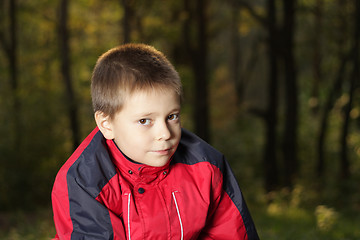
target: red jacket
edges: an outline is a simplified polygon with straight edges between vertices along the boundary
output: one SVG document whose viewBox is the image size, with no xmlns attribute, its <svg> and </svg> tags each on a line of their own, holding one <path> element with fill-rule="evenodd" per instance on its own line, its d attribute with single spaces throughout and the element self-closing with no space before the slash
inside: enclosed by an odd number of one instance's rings
<svg viewBox="0 0 360 240">
<path fill-rule="evenodd" d="M 97 127 L 83 142 L 59 171 L 55 181 L 52 193 L 52 200 L 54 215 L 54 220 L 57 233 L 55 239 L 68 240 L 87 239 L 157 239 L 232 239 L 252 240 L 259 239 L 255 227 L 233 174 L 222 154 L 200 139 L 186 130 L 182 130 L 182 137 L 178 148 L 171 161 L 163 167 L 152 167 L 133 162 L 125 157 L 117 147 L 113 141 L 105 139 Z"/>
</svg>

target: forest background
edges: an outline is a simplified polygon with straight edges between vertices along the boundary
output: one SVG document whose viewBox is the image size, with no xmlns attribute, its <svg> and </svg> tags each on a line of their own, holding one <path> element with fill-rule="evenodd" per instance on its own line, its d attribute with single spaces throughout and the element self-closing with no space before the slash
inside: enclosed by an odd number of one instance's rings
<svg viewBox="0 0 360 240">
<path fill-rule="evenodd" d="M 0 0 L 0 239 L 48 239 L 54 235 L 51 211 L 50 194 L 56 173 L 77 146 L 95 126 L 89 89 L 92 70 L 98 56 L 110 48 L 126 42 L 141 42 L 153 45 L 167 55 L 180 74 L 184 85 L 185 99 L 182 112 L 182 125 L 195 132 L 225 154 L 236 175 L 262 239 L 360 239 L 360 160 L 360 83 L 359 78 L 360 0 L 226 0 L 222 1 L 200 0 L 165 1 L 155 0 L 102 0 L 64 0 L 50 1 Z"/>
</svg>

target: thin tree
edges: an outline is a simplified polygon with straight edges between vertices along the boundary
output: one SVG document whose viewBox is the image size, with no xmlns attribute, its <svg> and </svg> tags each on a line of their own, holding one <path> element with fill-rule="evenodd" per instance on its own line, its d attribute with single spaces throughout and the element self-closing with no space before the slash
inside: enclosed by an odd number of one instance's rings
<svg viewBox="0 0 360 240">
<path fill-rule="evenodd" d="M 267 0 L 267 33 L 268 31 L 267 41 L 268 69 L 269 67 L 267 101 L 268 103 L 265 118 L 266 133 L 265 134 L 265 147 L 263 157 L 263 162 L 265 173 L 265 189 L 269 192 L 276 189 L 279 185 L 277 155 L 277 145 L 278 105 L 278 64 L 279 60 L 278 53 L 278 31 L 276 25 L 276 0 Z"/>
<path fill-rule="evenodd" d="M 250 48 L 250 55 L 246 62 L 243 59 L 241 53 L 243 53 L 243 49 L 241 46 L 241 34 L 239 33 L 239 29 L 241 25 L 241 11 L 243 7 L 234 0 L 230 0 L 231 12 L 231 16 L 230 33 L 231 31 L 230 47 L 231 51 L 230 55 L 230 71 L 233 75 L 231 77 L 234 83 L 238 106 L 241 106 L 244 100 L 246 89 L 251 80 L 251 76 L 257 64 L 259 53 L 259 49 L 260 41 L 253 40 Z M 250 111 L 256 114 L 262 111 L 261 110 L 255 109 L 250 109 Z"/>
<path fill-rule="evenodd" d="M 352 71 L 350 75 L 350 79 L 349 83 L 348 92 L 349 99 L 347 103 L 344 107 L 344 118 L 341 136 L 340 143 L 341 143 L 340 174 L 341 179 L 348 179 L 350 176 L 350 166 L 348 152 L 348 145 L 347 141 L 349 132 L 350 122 L 350 113 L 352 108 L 355 90 L 356 86 L 355 82 L 359 82 L 360 78 L 359 65 L 359 59 L 360 53 L 359 49 L 360 35 L 360 1 L 356 0 L 353 1 L 354 5 L 355 12 L 354 10 L 354 25 L 353 46 L 350 51 L 352 63 Z"/>
<path fill-rule="evenodd" d="M 266 167 L 269 159 L 276 165 L 276 137 L 277 115 L 272 114 L 278 114 L 278 101 L 277 97 L 278 93 L 278 58 L 281 57 L 284 66 L 285 92 L 285 126 L 282 145 L 283 160 L 284 166 L 284 181 L 285 186 L 291 187 L 298 172 L 297 145 L 298 109 L 298 93 L 296 67 L 294 52 L 295 20 L 296 0 L 282 0 L 283 12 L 283 20 L 280 30 L 276 25 L 276 12 L 277 0 L 267 0 L 268 16 L 268 21 L 266 21 L 245 1 L 238 0 L 239 4 L 249 10 L 249 13 L 263 25 L 268 31 L 269 40 L 268 41 L 270 74 L 268 107 L 266 113 L 266 142 L 264 154 L 264 167 Z M 276 177 L 270 175 L 268 171 L 264 176 L 276 185 Z M 277 47 L 280 42 L 281 48 Z M 269 189 L 274 188 L 269 185 Z"/>
<path fill-rule="evenodd" d="M 335 100 L 340 96 L 343 79 L 349 59 L 348 55 L 347 55 L 340 58 L 340 64 L 336 75 L 335 76 L 331 89 L 324 105 L 320 120 L 320 125 L 317 143 L 317 154 L 318 156 L 317 161 L 316 172 L 318 177 L 320 178 L 324 175 L 325 169 L 325 142 L 327 135 L 328 123 L 330 112 L 333 107 Z"/>
<path fill-rule="evenodd" d="M 9 24 L 7 29 L 0 29 L 0 42 L 6 56 L 7 56 L 9 68 L 9 83 L 11 92 L 12 102 L 13 121 L 14 145 L 14 149 L 18 149 L 20 145 L 21 140 L 21 136 L 20 103 L 19 93 L 18 64 L 18 59 L 17 54 L 18 44 L 17 29 L 18 31 L 17 18 L 17 1 L 15 0 L 8 1 L 8 6 Z M 2 11 L 5 11 L 5 1 L 3 1 L 2 4 L 4 8 Z M 5 21 L 5 18 L 0 20 Z"/>
<path fill-rule="evenodd" d="M 322 45 L 321 47 L 322 42 L 323 16 L 323 10 L 324 0 L 316 0 L 314 11 L 314 30 L 312 36 L 312 50 L 313 52 L 312 57 L 313 61 L 312 66 L 312 71 L 313 77 L 311 93 L 312 104 L 310 106 L 314 114 L 318 112 L 319 108 L 318 104 L 320 84 L 321 80 L 323 76 L 322 69 L 321 64 L 322 66 Z"/>
<path fill-rule="evenodd" d="M 208 19 L 206 15 L 207 7 L 208 3 L 207 0 L 195 0 L 195 10 L 192 10 L 191 5 L 189 0 L 184 0 L 184 10 L 188 13 L 188 17 L 184 23 L 183 27 L 184 35 L 184 40 L 187 51 L 190 55 L 193 73 L 195 78 L 193 112 L 195 131 L 200 137 L 206 141 L 210 141 L 209 126 L 208 82 L 207 69 L 208 41 L 207 32 L 207 23 Z M 192 41 L 191 33 L 193 29 L 191 27 L 193 22 L 195 26 L 195 41 Z"/>
<path fill-rule="evenodd" d="M 316 175 L 320 178 L 324 175 L 325 169 L 325 145 L 327 134 L 328 128 L 328 124 L 330 112 L 334 105 L 335 101 L 339 98 L 341 94 L 347 67 L 350 62 L 351 54 L 351 50 L 349 55 L 349 50 L 344 47 L 348 37 L 347 34 L 339 34 L 335 40 L 337 48 L 337 57 L 339 60 L 339 66 L 336 73 L 333 75 L 335 76 L 328 95 L 321 113 L 320 120 L 319 131 L 317 139 L 317 158 Z M 336 20 L 338 20 L 340 24 L 338 29 L 342 29 L 346 33 L 348 28 L 346 18 L 343 11 L 346 7 L 346 2 L 339 0 L 337 2 L 338 16 Z"/>
<path fill-rule="evenodd" d="M 278 97 L 279 61 L 279 31 L 277 25 L 277 18 L 276 20 L 277 13 L 276 0 L 266 0 L 266 18 L 263 17 L 256 12 L 252 6 L 245 1 L 236 1 L 237 4 L 245 9 L 263 26 L 267 33 L 267 39 L 266 39 L 268 66 L 267 101 L 267 105 L 265 111 L 252 111 L 264 120 L 265 128 L 265 140 L 263 154 L 264 185 L 266 191 L 269 192 L 278 188 L 279 186 L 279 180 L 278 157 L 277 151 L 278 147 L 277 138 L 278 114 L 278 109 L 279 101 Z"/>
<path fill-rule="evenodd" d="M 285 186 L 291 187 L 298 173 L 297 139 L 298 135 L 297 131 L 298 127 L 298 89 L 297 82 L 296 65 L 294 53 L 295 45 L 294 46 L 295 26 L 295 18 L 296 0 L 283 0 L 283 15 L 284 13 L 282 28 L 282 44 L 283 48 L 282 55 L 284 63 L 285 93 L 285 126 L 282 145 L 283 145 L 284 174 Z"/>
<path fill-rule="evenodd" d="M 240 72 L 241 70 L 240 66 L 242 61 L 240 53 L 241 50 L 240 45 L 240 39 L 238 31 L 239 27 L 240 16 L 239 11 L 240 13 L 240 9 L 234 1 L 230 2 L 232 8 L 231 11 L 231 26 L 230 24 L 231 32 L 231 43 L 230 41 L 231 49 L 231 59 L 230 64 L 232 76 L 232 78 L 234 82 L 237 98 L 238 106 L 242 101 L 244 91 L 244 87 Z"/>
<path fill-rule="evenodd" d="M 131 20 L 133 15 L 133 11 L 131 3 L 133 2 L 130 0 L 120 0 L 120 4 L 122 5 L 124 12 L 123 19 L 122 17 L 123 35 L 123 42 L 125 43 L 129 43 L 131 39 Z"/>
<path fill-rule="evenodd" d="M 70 122 L 70 126 L 72 133 L 72 144 L 74 149 L 79 145 L 80 141 L 80 132 L 78 120 L 78 110 L 74 92 L 73 85 L 73 81 L 71 75 L 71 68 L 69 40 L 68 19 L 68 9 L 69 7 L 68 0 L 61 0 L 59 8 L 59 22 L 58 29 L 59 43 L 59 47 L 61 63 L 61 73 L 65 87 L 65 94 L 68 111 L 68 115 Z"/>
<path fill-rule="evenodd" d="M 263 17 L 255 11 L 254 7 L 250 5 L 247 1 L 233 0 L 232 3 L 247 10 L 260 24 L 267 32 L 267 37 L 266 44 L 267 48 L 268 68 L 267 101 L 267 105 L 265 111 L 254 109 L 252 109 L 251 112 L 262 118 L 265 124 L 265 140 L 263 154 L 264 185 L 266 191 L 269 192 L 276 189 L 279 185 L 279 175 L 277 159 L 277 146 L 278 102 L 278 64 L 279 58 L 278 43 L 278 36 L 279 32 L 277 28 L 276 13 L 276 0 L 268 0 L 266 3 L 266 12 L 267 16 Z"/>
</svg>

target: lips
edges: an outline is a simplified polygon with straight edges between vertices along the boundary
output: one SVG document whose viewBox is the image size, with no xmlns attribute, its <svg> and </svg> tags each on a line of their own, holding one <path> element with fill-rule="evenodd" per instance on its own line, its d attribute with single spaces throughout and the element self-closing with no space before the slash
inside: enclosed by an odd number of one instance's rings
<svg viewBox="0 0 360 240">
<path fill-rule="evenodd" d="M 158 150 L 153 151 L 153 152 L 158 154 L 161 155 L 168 155 L 170 152 L 171 154 L 172 148 L 166 148 L 168 149 Z"/>
</svg>

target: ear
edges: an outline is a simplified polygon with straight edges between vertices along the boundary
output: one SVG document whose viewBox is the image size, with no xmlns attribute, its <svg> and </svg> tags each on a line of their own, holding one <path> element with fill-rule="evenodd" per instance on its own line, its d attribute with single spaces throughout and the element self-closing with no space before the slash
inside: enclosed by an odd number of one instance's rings
<svg viewBox="0 0 360 240">
<path fill-rule="evenodd" d="M 112 125 L 110 117 L 102 112 L 98 111 L 94 113 L 94 115 L 96 123 L 99 129 L 107 140 L 108 138 L 109 140 L 114 139 L 114 134 Z"/>
</svg>

